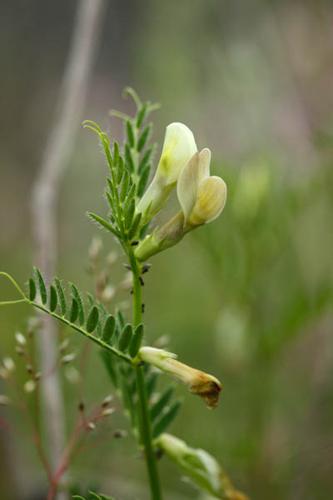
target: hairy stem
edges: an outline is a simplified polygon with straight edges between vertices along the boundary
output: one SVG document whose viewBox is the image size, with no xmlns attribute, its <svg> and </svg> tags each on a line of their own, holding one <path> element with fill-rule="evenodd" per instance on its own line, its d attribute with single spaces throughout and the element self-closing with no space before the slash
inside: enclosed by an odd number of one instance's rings
<svg viewBox="0 0 333 500">
<path fill-rule="evenodd" d="M 162 495 L 158 472 L 157 463 L 152 441 L 151 423 L 150 419 L 143 367 L 137 364 L 136 369 L 136 378 L 139 402 L 139 415 L 141 439 L 144 447 L 145 457 L 148 474 L 152 500 L 162 500 Z M 142 322 L 142 293 L 140 279 L 140 269 L 139 264 L 134 255 L 132 248 L 129 251 L 129 258 L 133 275 L 133 321 L 135 327 Z"/>
</svg>

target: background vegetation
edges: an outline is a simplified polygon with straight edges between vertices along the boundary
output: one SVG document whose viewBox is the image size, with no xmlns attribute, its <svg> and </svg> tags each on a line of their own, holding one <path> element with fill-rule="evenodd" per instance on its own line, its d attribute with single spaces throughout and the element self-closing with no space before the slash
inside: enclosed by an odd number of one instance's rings
<svg viewBox="0 0 333 500">
<path fill-rule="evenodd" d="M 187 402 L 172 430 L 197 447 L 203 446 L 219 457 L 237 484 L 255 500 L 324 500 L 333 489 L 332 468 L 333 439 L 332 260 L 333 148 L 332 95 L 332 3 L 327 1 L 168 1 L 109 1 L 98 58 L 83 118 L 90 118 L 105 124 L 118 139 L 122 134 L 121 121 L 106 118 L 109 108 L 130 108 L 130 101 L 119 102 L 122 88 L 129 83 L 144 97 L 163 104 L 155 116 L 155 139 L 161 141 L 166 123 L 180 120 L 192 127 L 200 147 L 209 146 L 213 150 L 214 170 L 228 182 L 229 199 L 222 217 L 204 230 L 192 233 L 172 251 L 156 256 L 146 282 L 146 319 L 151 337 L 172 336 L 172 348 L 182 359 L 219 376 L 225 387 L 218 410 L 209 413 L 196 399 L 178 389 Z M 68 48 L 76 2 L 46 1 L 24 2 L 17 0 L 3 4 L 0 19 L 0 51 L 2 63 L 2 116 L 4 128 L 0 136 L 1 181 L 0 186 L 0 265 L 23 282 L 31 270 L 30 191 L 50 122 Z M 84 215 L 87 208 L 101 213 L 105 168 L 94 137 L 81 130 L 62 189 L 59 274 L 91 290 L 93 284 L 87 270 L 89 244 L 96 231 Z M 129 438 L 126 451 L 112 433 L 126 424 L 116 414 L 90 437 L 71 471 L 78 482 L 88 484 L 92 469 L 97 483 L 120 499 L 143 498 L 144 467 L 133 451 Z M 0 431 L 2 498 L 37 498 L 37 491 L 43 491 L 44 477 L 32 445 L 27 418 L 9 408 L 1 409 L 1 421 L 10 421 L 10 428 Z M 108 379 L 94 350 L 85 364 L 81 384 L 66 386 L 69 427 L 82 397 L 87 404 L 101 400 L 109 391 Z M 14 350 L 14 330 L 23 328 L 28 312 L 24 306 L 0 311 L 1 356 Z M 165 464 L 163 474 L 170 498 L 193 498 L 193 489 L 179 478 L 175 467 Z M 125 273 L 115 264 L 111 275 L 114 285 L 122 281 Z M 118 251 L 111 238 L 104 238 L 104 252 Z M 83 340 L 72 338 L 73 349 L 82 350 Z M 119 291 L 114 302 L 127 300 L 127 291 Z M 1 297 L 9 294 L 11 289 L 1 282 Z M 23 366 L 19 373 L 23 384 L 26 377 Z"/>
</svg>

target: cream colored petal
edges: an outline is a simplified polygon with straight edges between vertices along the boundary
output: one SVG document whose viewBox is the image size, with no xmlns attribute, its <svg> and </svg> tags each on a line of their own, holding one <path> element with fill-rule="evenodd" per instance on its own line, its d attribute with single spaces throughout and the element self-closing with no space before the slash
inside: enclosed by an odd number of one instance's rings
<svg viewBox="0 0 333 500">
<path fill-rule="evenodd" d="M 167 126 L 165 137 L 160 160 L 154 177 L 146 191 L 138 204 L 137 211 L 144 214 L 147 220 L 151 219 L 155 215 L 159 212 L 167 200 L 177 181 L 180 172 L 191 158 L 197 152 L 197 148 L 192 131 L 185 125 L 181 123 L 175 122 Z"/>
<path fill-rule="evenodd" d="M 201 182 L 202 180 L 210 175 L 210 174 L 211 152 L 209 148 L 205 148 L 200 151 L 199 156 L 199 164 L 198 181 Z"/>
<path fill-rule="evenodd" d="M 197 150 L 197 148 L 192 131 L 185 125 L 178 122 L 174 122 L 167 126 L 161 157 L 158 166 L 156 174 L 159 178 L 164 178 L 166 184 L 172 184 L 176 182 L 180 172 L 193 155 Z"/>
<path fill-rule="evenodd" d="M 190 225 L 195 226 L 210 222 L 217 218 L 220 214 L 225 206 L 227 194 L 227 188 L 225 182 L 220 177 L 212 176 L 203 180 L 200 184 L 198 188 L 197 200 L 195 205 L 188 220 Z"/>
<path fill-rule="evenodd" d="M 177 193 L 178 199 L 182 209 L 186 222 L 196 202 L 198 187 L 198 181 L 200 168 L 199 161 L 199 153 L 195 153 L 189 161 L 182 170 L 179 176 L 177 184 Z"/>
</svg>

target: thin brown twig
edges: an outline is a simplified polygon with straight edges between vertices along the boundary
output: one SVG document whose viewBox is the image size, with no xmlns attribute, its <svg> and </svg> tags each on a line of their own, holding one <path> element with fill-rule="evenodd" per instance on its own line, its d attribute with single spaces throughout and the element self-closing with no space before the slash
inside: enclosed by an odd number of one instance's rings
<svg viewBox="0 0 333 500">
<path fill-rule="evenodd" d="M 70 157 L 75 138 L 82 116 L 82 110 L 88 88 L 92 65 L 99 35 L 101 30 L 103 8 L 105 4 L 104 0 L 79 0 L 70 50 L 63 78 L 55 120 L 50 132 L 41 162 L 41 167 L 33 190 L 32 205 L 33 226 L 35 233 L 35 260 L 37 264 L 44 272 L 48 281 L 54 273 L 58 254 L 57 229 L 57 205 L 60 185 Z M 65 446 L 65 427 L 63 402 L 58 371 L 56 370 L 49 376 L 44 378 L 41 383 L 43 404 L 46 417 L 44 423 L 48 444 L 48 456 L 52 470 L 56 470 Z M 49 373 L 50 367 L 55 366 L 57 355 L 56 337 L 57 331 L 52 318 L 43 318 L 42 332 L 37 338 L 42 373 Z M 63 500 L 66 495 L 59 495 Z"/>
</svg>

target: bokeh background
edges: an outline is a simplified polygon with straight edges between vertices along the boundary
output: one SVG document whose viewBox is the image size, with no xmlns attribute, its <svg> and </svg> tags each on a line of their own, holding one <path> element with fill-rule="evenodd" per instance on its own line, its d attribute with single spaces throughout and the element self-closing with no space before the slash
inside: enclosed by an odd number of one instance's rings
<svg viewBox="0 0 333 500">
<path fill-rule="evenodd" d="M 169 348 L 187 362 L 219 376 L 225 387 L 218 410 L 209 413 L 200 402 L 180 388 L 185 405 L 172 430 L 192 445 L 210 450 L 222 463 L 236 484 L 256 500 L 327 500 L 333 492 L 333 347 L 332 330 L 333 230 L 333 6 L 331 1 L 155 0 L 109 0 L 86 104 L 78 119 L 89 118 L 100 122 L 118 138 L 122 137 L 121 121 L 107 117 L 110 107 L 133 112 L 131 101 L 120 97 L 124 86 L 132 85 L 142 97 L 163 104 L 154 115 L 154 140 L 162 142 L 165 126 L 172 121 L 182 121 L 192 127 L 200 147 L 209 146 L 213 152 L 213 171 L 228 182 L 229 200 L 220 220 L 191 234 L 175 248 L 155 258 L 145 286 L 146 318 L 151 340 L 168 334 Z M 0 267 L 24 283 L 32 267 L 31 191 L 51 124 L 72 32 L 77 1 L 13 0 L 1 3 L 0 30 L 1 77 L 0 194 Z M 97 230 L 84 215 L 88 208 L 103 213 L 104 161 L 94 136 L 80 129 L 61 189 L 58 274 L 91 291 L 91 279 L 86 271 L 88 248 Z M 71 476 L 84 487 L 93 484 L 120 499 L 147 499 L 144 468 L 130 438 L 113 440 L 113 430 L 127 426 L 117 414 L 90 437 L 72 465 Z M 44 498 L 45 477 L 33 445 L 29 417 L 10 406 L 1 409 L 0 489 L 3 500 Z M 93 351 L 86 364 L 80 390 L 63 377 L 70 432 L 82 389 L 87 406 L 101 400 L 111 390 L 97 353 Z M 24 306 L 0 310 L 0 356 L 13 355 L 15 331 L 24 328 L 29 313 Z M 169 499 L 200 497 L 180 476 L 179 471 L 165 460 L 162 475 Z M 16 377 L 20 391 L 28 375 L 17 357 Z M 121 257 L 114 267 L 114 284 L 120 283 L 124 275 Z M 111 238 L 103 237 L 105 253 L 118 250 Z M 1 281 L 0 296 L 7 299 L 12 289 Z M 0 380 L 0 393 L 12 394 L 13 390 Z M 115 304 L 128 299 L 123 291 L 114 297 Z M 84 342 L 74 337 L 73 348 L 79 352 Z"/>
</svg>

